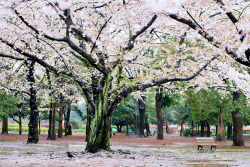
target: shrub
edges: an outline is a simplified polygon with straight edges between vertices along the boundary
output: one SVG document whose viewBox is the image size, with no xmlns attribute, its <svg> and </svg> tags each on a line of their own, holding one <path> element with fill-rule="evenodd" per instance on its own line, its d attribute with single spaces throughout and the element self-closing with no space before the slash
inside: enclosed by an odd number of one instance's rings
<svg viewBox="0 0 250 167">
<path fill-rule="evenodd" d="M 191 129 L 186 129 L 184 132 L 184 136 L 190 136 L 191 134 Z"/>
<path fill-rule="evenodd" d="M 70 123 L 71 123 L 73 129 L 79 129 L 80 128 L 80 124 L 74 119 L 70 119 Z"/>
</svg>

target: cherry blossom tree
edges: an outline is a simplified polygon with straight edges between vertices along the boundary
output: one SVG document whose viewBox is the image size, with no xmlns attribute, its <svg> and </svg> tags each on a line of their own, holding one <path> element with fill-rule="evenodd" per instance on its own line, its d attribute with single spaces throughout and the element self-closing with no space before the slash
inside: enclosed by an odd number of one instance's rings
<svg viewBox="0 0 250 167">
<path fill-rule="evenodd" d="M 67 0 L 15 1 L 5 0 L 0 11 L 5 12 L 2 16 L 1 22 L 0 41 L 0 57 L 2 57 L 2 62 L 9 61 L 9 59 L 20 59 L 29 60 L 44 67 L 50 72 L 58 76 L 64 77 L 72 81 L 85 98 L 88 104 L 88 135 L 86 151 L 91 152 L 96 152 L 102 149 L 110 150 L 110 139 L 109 131 L 111 118 L 116 108 L 129 94 L 152 87 L 168 83 L 192 80 L 204 70 L 211 62 L 221 56 L 211 51 L 211 47 L 205 46 L 203 41 L 190 38 L 193 34 L 188 34 L 183 31 L 182 26 L 177 27 L 175 22 L 171 21 L 161 22 L 166 18 L 166 13 L 153 14 L 143 1 L 109 1 L 105 3 L 98 2 L 94 3 L 76 0 Z M 179 34 L 186 37 L 184 45 L 175 34 Z"/>
</svg>

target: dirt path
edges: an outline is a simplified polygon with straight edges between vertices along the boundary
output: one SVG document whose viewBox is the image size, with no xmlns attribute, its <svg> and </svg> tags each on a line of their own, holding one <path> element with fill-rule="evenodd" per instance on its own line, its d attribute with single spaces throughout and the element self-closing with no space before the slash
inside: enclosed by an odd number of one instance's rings
<svg viewBox="0 0 250 167">
<path fill-rule="evenodd" d="M 158 140 L 154 137 L 146 138 L 138 138 L 134 135 L 126 136 L 123 134 L 118 134 L 111 139 L 111 144 L 112 152 L 107 152 L 105 151 L 93 154 L 83 152 L 86 144 L 83 134 L 78 134 L 53 141 L 46 141 L 46 134 L 40 136 L 39 144 L 26 144 L 27 135 L 18 136 L 20 135 L 9 134 L 11 135 L 0 135 L 0 167 L 27 166 L 97 166 L 106 166 L 110 167 L 131 166 L 145 166 L 149 167 L 168 166 L 196 166 L 244 166 L 250 166 L 250 143 L 246 142 L 246 147 L 231 147 L 232 141 L 222 142 L 218 142 L 219 146 L 216 152 L 207 150 L 203 153 L 197 152 L 194 138 L 188 137 L 181 137 L 174 135 L 165 135 L 163 140 Z M 71 159 L 67 157 L 66 151 L 72 152 L 75 157 Z"/>
</svg>

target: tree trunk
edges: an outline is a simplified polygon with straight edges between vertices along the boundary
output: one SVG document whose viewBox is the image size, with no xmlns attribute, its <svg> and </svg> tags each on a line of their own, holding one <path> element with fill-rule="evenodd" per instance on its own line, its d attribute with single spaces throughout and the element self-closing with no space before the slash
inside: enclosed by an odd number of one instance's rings
<svg viewBox="0 0 250 167">
<path fill-rule="evenodd" d="M 201 128 L 201 132 L 200 130 L 201 137 L 204 137 L 205 135 L 204 126 L 205 128 L 205 121 L 201 120 L 200 119 Z"/>
<path fill-rule="evenodd" d="M 129 135 L 128 122 L 128 118 L 126 118 L 126 136 L 130 136 Z"/>
<path fill-rule="evenodd" d="M 27 61 L 25 62 L 28 68 L 28 72 L 27 79 L 30 84 L 30 98 L 29 102 L 30 110 L 30 118 L 28 126 L 29 128 L 28 134 L 28 138 L 27 143 L 36 143 L 39 141 L 38 130 L 38 122 L 39 112 L 37 109 L 36 95 L 36 91 L 34 87 L 35 82 L 34 75 L 34 69 L 35 61 L 32 61 L 30 62 Z"/>
<path fill-rule="evenodd" d="M 47 140 L 56 140 L 56 135 L 55 126 L 55 122 L 56 106 L 56 102 L 55 104 L 54 100 L 51 100 L 50 104 L 49 119 L 49 127 Z"/>
<path fill-rule="evenodd" d="M 143 138 L 141 137 L 146 137 L 144 133 L 144 131 L 145 127 L 144 129 L 145 122 L 144 124 L 145 117 L 145 113 L 146 107 L 145 102 L 145 98 L 144 96 L 142 97 L 143 101 L 140 99 L 138 100 L 139 108 L 140 119 L 139 128 L 139 133 L 138 137 Z"/>
<path fill-rule="evenodd" d="M 165 139 L 163 137 L 163 122 L 162 115 L 161 104 L 162 96 L 162 92 L 161 90 L 163 89 L 160 89 L 160 92 L 157 92 L 155 97 L 156 103 L 156 107 L 157 123 L 157 139 L 161 140 Z"/>
<path fill-rule="evenodd" d="M 228 123 L 227 128 L 227 140 L 232 140 L 232 124 Z"/>
<path fill-rule="evenodd" d="M 184 132 L 184 130 L 183 126 L 184 122 L 182 120 L 181 125 L 180 136 L 183 136 Z"/>
<path fill-rule="evenodd" d="M 138 135 L 137 122 L 137 113 L 134 113 L 134 124 L 135 128 L 134 126 L 135 135 Z"/>
<path fill-rule="evenodd" d="M 210 126 L 208 122 L 206 120 L 207 128 L 207 137 L 210 137 Z"/>
<path fill-rule="evenodd" d="M 195 135 L 194 127 L 194 123 L 192 119 L 191 132 L 191 137 L 194 137 Z"/>
<path fill-rule="evenodd" d="M 116 124 L 117 130 L 117 132 L 121 132 L 120 127 L 120 125 L 118 124 Z"/>
<path fill-rule="evenodd" d="M 62 138 L 63 131 L 62 126 L 63 128 L 62 124 L 63 120 L 63 115 L 65 111 L 65 103 L 64 98 L 62 94 L 60 94 L 60 103 L 59 118 L 58 133 L 58 138 Z"/>
<path fill-rule="evenodd" d="M 2 119 L 3 120 L 2 125 L 2 134 L 8 134 L 8 117 L 7 116 Z"/>
<path fill-rule="evenodd" d="M 22 119 L 20 115 L 19 116 L 19 123 L 18 121 L 19 127 L 19 135 L 23 134 L 22 133 Z"/>
<path fill-rule="evenodd" d="M 96 95 L 95 106 L 95 112 L 91 114 L 90 128 L 89 135 L 86 147 L 86 151 L 89 152 L 93 153 L 97 152 L 101 150 L 105 150 L 110 151 L 110 133 L 109 135 L 110 130 L 109 130 L 111 122 L 110 121 L 111 115 L 107 117 L 106 113 L 108 106 L 109 102 L 108 93 L 110 87 L 111 81 L 111 75 L 108 75 L 106 79 L 101 92 Z"/>
<path fill-rule="evenodd" d="M 70 135 L 72 135 L 72 131 L 70 121 L 71 106 L 71 102 L 69 102 L 67 106 L 67 114 L 65 111 L 65 117 L 64 115 L 65 121 L 65 136 Z"/>
<path fill-rule="evenodd" d="M 236 109 L 236 110 L 232 112 L 233 126 L 233 146 L 243 146 L 244 144 L 243 129 L 243 125 L 242 118 L 240 116 L 239 109 Z M 233 95 L 233 101 L 237 102 L 239 100 L 240 96 L 241 93 L 239 92 L 234 92 Z"/>
<path fill-rule="evenodd" d="M 38 119 L 39 129 L 38 134 L 42 133 L 41 132 L 41 126 L 40 122 L 41 122 L 40 116 L 38 116 L 39 118 Z"/>
<path fill-rule="evenodd" d="M 86 132 L 86 136 L 85 140 L 87 143 L 89 136 L 91 122 L 91 116 L 93 111 L 92 110 L 91 106 L 88 104 L 87 107 L 87 117 Z"/>
<path fill-rule="evenodd" d="M 221 107 L 218 112 L 218 121 L 217 126 L 216 130 L 217 128 L 216 140 L 219 141 L 224 141 L 225 139 L 225 129 L 224 122 L 222 114 L 222 112 Z"/>
<path fill-rule="evenodd" d="M 147 136 L 152 136 L 151 132 L 150 131 L 149 124 L 147 120 L 145 120 L 145 125 Z"/>
<path fill-rule="evenodd" d="M 56 140 L 55 122 L 56 108 L 56 104 L 53 98 L 53 92 L 49 94 L 49 95 L 51 99 L 50 103 L 49 118 L 49 127 L 47 140 Z M 47 77 L 48 81 L 49 90 L 53 89 L 52 88 L 51 82 L 50 75 L 48 70 L 46 70 Z"/>
</svg>

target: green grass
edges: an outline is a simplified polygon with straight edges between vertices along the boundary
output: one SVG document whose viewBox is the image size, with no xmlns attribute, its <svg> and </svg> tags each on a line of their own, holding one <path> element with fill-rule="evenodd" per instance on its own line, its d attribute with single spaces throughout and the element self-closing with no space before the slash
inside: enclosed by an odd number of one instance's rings
<svg viewBox="0 0 250 167">
<path fill-rule="evenodd" d="M 8 124 L 8 130 L 9 132 L 13 132 L 18 133 L 19 131 L 19 125 L 17 124 Z M 27 124 L 23 124 L 22 127 L 22 133 L 27 133 L 28 131 L 28 125 Z M 40 127 L 41 133 L 48 133 L 48 128 L 46 127 Z"/>
</svg>

